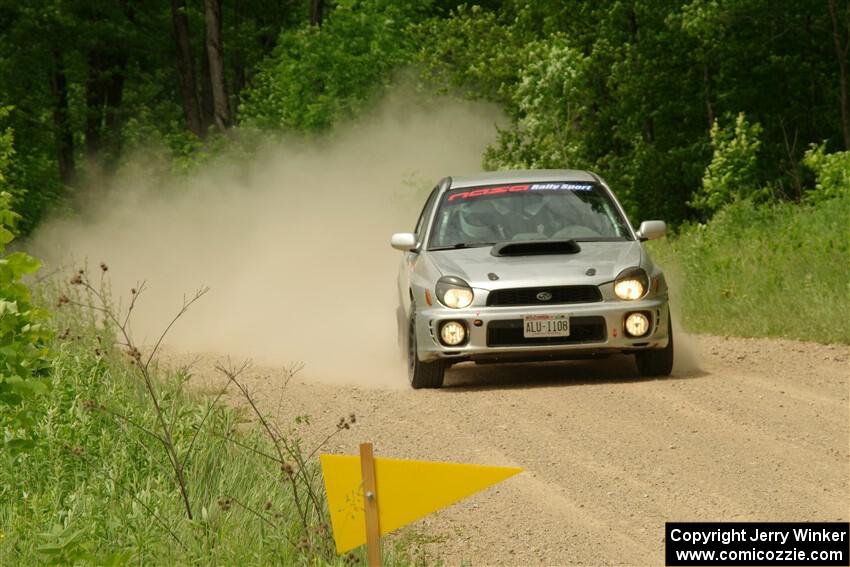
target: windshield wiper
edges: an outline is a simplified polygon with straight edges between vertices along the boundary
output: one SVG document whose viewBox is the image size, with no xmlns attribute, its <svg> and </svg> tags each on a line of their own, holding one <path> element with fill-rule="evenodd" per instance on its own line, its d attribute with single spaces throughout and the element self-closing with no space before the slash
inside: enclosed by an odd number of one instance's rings
<svg viewBox="0 0 850 567">
<path fill-rule="evenodd" d="M 429 251 L 437 251 L 450 250 L 472 248 L 492 246 L 496 243 L 495 242 L 483 243 L 462 243 L 464 242 L 448 246 L 430 248 Z"/>
</svg>

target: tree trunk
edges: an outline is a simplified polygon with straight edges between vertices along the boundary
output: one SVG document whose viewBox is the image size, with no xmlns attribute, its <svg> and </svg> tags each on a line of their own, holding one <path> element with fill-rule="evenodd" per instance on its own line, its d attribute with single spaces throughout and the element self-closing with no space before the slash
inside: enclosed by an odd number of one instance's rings
<svg viewBox="0 0 850 567">
<path fill-rule="evenodd" d="M 204 41 L 201 65 L 200 92 L 201 92 L 201 119 L 203 128 L 205 131 L 214 124 L 214 109 L 210 73 L 209 58 L 207 49 L 206 38 Z"/>
<path fill-rule="evenodd" d="M 101 150 L 101 133 L 105 100 L 106 95 L 102 76 L 105 72 L 105 55 L 99 48 L 92 48 L 88 54 L 88 69 L 85 87 L 86 93 L 86 105 L 85 142 L 86 156 L 92 160 Z"/>
<path fill-rule="evenodd" d="M 637 16 L 634 3 L 630 5 L 628 12 L 628 29 L 634 54 L 634 68 L 637 75 L 644 74 L 643 65 L 637 48 L 638 44 L 638 27 Z M 654 119 L 647 111 L 647 116 L 644 121 L 644 125 L 642 134 L 643 140 L 649 144 L 654 144 L 655 140 Z"/>
<path fill-rule="evenodd" d="M 221 131 L 229 127 L 231 121 L 229 103 L 226 92 L 221 37 L 221 7 L 220 0 L 204 0 L 204 8 L 206 28 L 206 44 L 209 64 L 211 91 L 212 95 L 214 123 Z"/>
<path fill-rule="evenodd" d="M 171 0 L 171 7 L 174 37 L 176 48 L 176 64 L 180 85 L 182 103 L 187 127 L 193 133 L 199 137 L 203 137 L 205 132 L 203 127 L 197 94 L 194 66 L 190 45 L 188 23 L 185 0 Z"/>
<path fill-rule="evenodd" d="M 117 160 L 122 150 L 122 130 L 123 122 L 120 108 L 123 101 L 123 89 L 125 81 L 125 71 L 128 57 L 123 53 L 118 53 L 112 61 L 112 66 L 104 81 L 105 105 L 104 127 L 108 137 L 108 144 L 113 158 Z"/>
<path fill-rule="evenodd" d="M 54 132 L 60 177 L 64 185 L 69 186 L 73 184 L 75 176 L 75 166 L 73 142 L 73 135 L 70 127 L 67 80 L 61 52 L 56 48 L 53 52 L 54 66 L 53 74 L 51 78 L 51 90 L 53 97 L 53 110 Z"/>
<path fill-rule="evenodd" d="M 842 27 L 846 28 L 846 23 L 844 26 L 840 25 L 839 16 L 837 9 L 835 0 L 829 0 L 829 10 L 832 22 L 834 45 L 839 67 L 840 97 L 840 105 L 842 121 L 842 129 L 844 144 L 844 149 L 850 151 L 850 101 L 848 101 L 848 54 L 850 54 L 850 33 L 846 38 L 842 31 Z M 850 5 L 848 5 L 846 17 L 850 18 Z"/>
<path fill-rule="evenodd" d="M 245 49 L 239 50 L 230 50 L 230 57 L 233 78 L 232 89 L 232 108 L 238 111 L 241 100 L 241 94 L 246 84 Z M 239 3 L 234 3 L 232 17 L 234 29 L 240 29 L 242 22 L 242 16 Z"/>
<path fill-rule="evenodd" d="M 86 113 L 85 136 L 87 158 L 91 160 L 99 159 L 104 149 L 108 150 L 113 159 L 120 155 L 121 135 L 120 106 L 122 102 L 127 56 L 124 52 L 112 52 L 101 46 L 92 48 L 88 55 L 88 72 L 86 82 Z"/>
<path fill-rule="evenodd" d="M 324 0 L 311 0 L 310 20 L 310 24 L 316 26 L 321 26 L 323 15 Z"/>
<path fill-rule="evenodd" d="M 703 65 L 703 87 L 705 99 L 706 115 L 708 127 L 709 132 L 713 126 L 715 119 L 715 115 L 711 98 L 711 79 L 708 64 L 704 62 Z"/>
<path fill-rule="evenodd" d="M 234 78 L 233 91 L 234 93 L 233 108 L 238 109 L 241 103 L 241 93 L 247 84 L 245 64 L 241 60 L 234 62 L 233 70 Z"/>
</svg>

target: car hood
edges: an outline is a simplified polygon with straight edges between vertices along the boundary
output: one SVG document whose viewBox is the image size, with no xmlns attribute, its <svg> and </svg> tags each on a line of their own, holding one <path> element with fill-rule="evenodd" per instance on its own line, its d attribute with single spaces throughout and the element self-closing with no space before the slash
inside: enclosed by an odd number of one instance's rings
<svg viewBox="0 0 850 567">
<path fill-rule="evenodd" d="M 588 284 L 597 285 L 612 281 L 623 269 L 641 265 L 641 244 L 636 241 L 618 241 L 614 242 L 579 242 L 580 252 L 573 254 L 515 256 L 492 256 L 490 246 L 475 248 L 429 252 L 430 258 L 442 275 L 460 276 L 473 287 L 488 290 L 517 287 Z M 490 274 L 497 274 L 498 280 L 492 280 Z M 589 275 L 589 270 L 595 270 L 595 274 Z"/>
</svg>

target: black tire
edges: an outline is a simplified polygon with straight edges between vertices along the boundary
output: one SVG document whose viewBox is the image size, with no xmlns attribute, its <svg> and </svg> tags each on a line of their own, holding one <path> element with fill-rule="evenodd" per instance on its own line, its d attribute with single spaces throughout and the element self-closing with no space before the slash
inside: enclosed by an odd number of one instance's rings
<svg viewBox="0 0 850 567">
<path fill-rule="evenodd" d="M 635 354 L 636 365 L 640 376 L 646 377 L 669 376 L 672 372 L 674 356 L 674 350 L 673 329 L 671 319 L 668 313 L 668 344 L 665 348 L 642 351 Z"/>
<path fill-rule="evenodd" d="M 411 385 L 414 389 L 429 388 L 440 388 L 443 384 L 446 365 L 443 361 L 427 362 L 423 362 L 418 359 L 417 352 L 416 330 L 413 317 L 411 318 L 408 333 L 408 372 Z"/>
</svg>

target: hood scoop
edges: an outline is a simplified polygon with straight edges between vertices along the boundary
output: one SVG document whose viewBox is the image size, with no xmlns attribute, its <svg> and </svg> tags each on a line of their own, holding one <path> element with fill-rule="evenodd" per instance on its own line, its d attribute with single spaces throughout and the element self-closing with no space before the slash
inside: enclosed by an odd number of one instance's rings
<svg viewBox="0 0 850 567">
<path fill-rule="evenodd" d="M 573 240 L 538 240 L 534 241 L 506 242 L 495 245 L 491 250 L 491 254 L 496 257 L 517 256 L 552 255 L 575 254 L 581 251 L 580 246 Z"/>
</svg>

